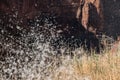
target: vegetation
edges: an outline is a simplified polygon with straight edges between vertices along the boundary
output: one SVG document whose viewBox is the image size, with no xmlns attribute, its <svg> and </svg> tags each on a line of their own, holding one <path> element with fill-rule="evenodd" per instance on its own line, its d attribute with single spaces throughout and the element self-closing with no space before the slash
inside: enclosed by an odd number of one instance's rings
<svg viewBox="0 0 120 80">
<path fill-rule="evenodd" d="M 106 54 L 101 55 L 97 55 L 95 54 L 88 57 L 89 56 L 84 55 L 81 60 L 81 58 L 76 58 L 76 56 L 73 56 L 75 57 L 71 60 L 69 60 L 66 62 L 63 59 L 63 62 L 65 62 L 62 66 L 63 67 L 58 68 L 58 69 L 54 71 L 53 70 L 54 74 L 52 74 L 52 80 L 120 80 L 120 75 L 119 77 L 120 71 L 120 51 L 114 52 L 108 52 L 108 51 L 104 53 Z"/>
<path fill-rule="evenodd" d="M 26 69 L 24 74 L 21 70 L 21 74 L 22 72 L 24 76 L 21 77 L 20 80 L 120 80 L 120 75 L 119 77 L 120 71 L 120 51 L 116 51 L 118 52 L 105 52 L 105 54 L 100 55 L 94 54 L 90 56 L 88 56 L 85 54 L 80 58 L 78 58 L 75 54 L 73 58 L 70 58 L 70 56 L 62 56 L 58 58 L 54 56 L 52 59 L 51 63 L 48 64 L 50 65 L 46 65 L 46 69 L 45 67 L 42 73 L 41 67 L 38 63 L 38 67 L 33 67 L 36 63 L 36 61 L 33 61 L 33 64 L 29 65 L 30 64 L 24 64 L 30 66 L 28 67 L 22 67 Z M 9 79 L 12 80 L 17 80 L 19 79 L 17 75 L 16 75 Z M 4 80 L 4 77 L 1 76 L 1 80 Z M 30 72 L 29 74 L 27 73 Z"/>
<path fill-rule="evenodd" d="M 64 55 L 65 53 L 70 54 L 69 51 L 64 51 L 64 48 L 60 50 L 63 55 L 57 53 L 59 53 L 60 52 L 53 51 L 51 50 L 51 46 L 49 46 L 49 43 L 41 44 L 39 41 L 39 34 L 38 36 L 35 34 L 30 34 L 27 40 L 25 37 L 26 43 L 31 39 L 29 37 L 33 38 L 34 36 L 35 42 L 31 43 L 28 44 L 34 47 L 26 48 L 25 47 L 23 51 L 23 47 L 13 48 L 14 47 L 11 41 L 11 45 L 7 44 L 5 40 L 5 42 L 4 46 L 5 50 L 10 50 L 7 52 L 9 52 L 5 59 L 3 59 L 1 58 L 5 56 L 1 54 L 0 55 L 0 80 L 120 80 L 120 75 L 119 77 L 120 71 L 120 50 L 119 43 L 115 43 L 115 44 L 111 50 L 108 48 L 106 48 L 103 52 L 102 50 L 102 54 L 95 54 L 94 50 L 90 52 L 92 53 L 88 55 L 88 52 L 85 52 L 83 49 L 79 48 L 74 51 L 72 55 L 72 57 L 69 55 Z M 0 51 L 3 52 L 5 51 Z M 59 55 L 54 55 L 57 54 Z"/>
</svg>

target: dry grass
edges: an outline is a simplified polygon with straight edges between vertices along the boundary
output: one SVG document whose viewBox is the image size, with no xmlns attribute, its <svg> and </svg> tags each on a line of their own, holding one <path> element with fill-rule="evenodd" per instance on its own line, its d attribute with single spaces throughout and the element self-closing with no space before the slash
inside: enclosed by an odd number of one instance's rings
<svg viewBox="0 0 120 80">
<path fill-rule="evenodd" d="M 63 60 L 64 64 L 63 63 L 62 67 L 59 68 L 55 71 L 54 72 L 52 75 L 52 79 L 50 80 L 120 80 L 120 51 L 114 52 L 115 53 L 106 51 L 105 54 L 101 55 L 95 55 L 97 54 L 88 57 L 88 56 L 85 55 L 81 58 L 83 59 L 79 59 L 75 57 L 74 58 L 74 59 L 66 61 Z"/>
<path fill-rule="evenodd" d="M 40 51 L 34 51 L 30 53 L 32 54 L 27 55 L 27 56 L 23 54 L 21 56 L 15 57 L 8 57 L 9 59 L 4 64 L 1 60 L 0 63 L 0 80 L 120 80 L 120 47 L 120 43 L 115 43 L 115 46 L 113 46 L 112 50 L 108 50 L 107 47 L 105 51 L 102 52 L 105 54 L 99 54 L 101 55 L 96 54 L 95 55 L 93 50 L 93 54 L 88 56 L 88 55 L 82 53 L 86 53 L 81 49 L 77 49 L 74 53 L 76 54 L 71 58 L 70 56 L 56 56 L 52 54 L 55 53 L 48 48 L 49 47 L 46 43 L 44 46 L 44 49 L 41 49 L 41 53 L 40 55 Z M 39 48 L 43 48 L 43 47 L 43 45 L 37 44 Z M 31 56 L 32 61 L 29 61 L 29 56 Z M 63 54 L 64 54 L 64 50 L 62 49 L 63 50 Z M 22 52 L 23 51 L 19 52 L 22 53 Z M 40 56 L 43 55 L 42 57 Z"/>
<path fill-rule="evenodd" d="M 45 75 L 41 75 L 41 73 L 43 72 L 39 72 L 39 70 L 41 71 L 39 67 L 38 68 L 31 68 L 30 74 L 26 76 L 26 74 L 24 74 L 25 76 L 19 80 L 120 80 L 120 50 L 118 50 L 115 52 L 111 52 L 106 50 L 104 53 L 106 53 L 101 55 L 94 54 L 90 56 L 87 56 L 85 53 L 82 57 L 78 58 L 77 57 L 75 54 L 73 58 L 70 58 L 70 56 L 65 56 L 67 57 L 63 56 L 59 57 L 59 59 L 58 60 L 55 56 L 52 62 L 48 66 L 46 69 L 47 73 L 48 72 L 47 76 Z M 15 78 L 9 79 L 7 80 L 18 80 L 16 75 L 16 77 Z M 58 67 L 56 64 L 57 64 L 57 60 L 59 62 L 61 62 Z M 0 79 L 3 80 L 4 80 L 2 76 L 0 76 Z M 40 75 L 41 76 L 43 77 L 41 79 Z M 34 64 L 36 64 L 35 61 Z M 35 71 L 38 70 L 38 72 Z M 32 67 L 32 65 L 30 66 Z M 27 71 L 26 69 L 25 71 Z M 33 76 L 32 74 L 33 74 L 34 74 Z M 32 76 L 31 78 L 31 74 Z"/>
<path fill-rule="evenodd" d="M 88 56 L 85 54 L 81 57 L 78 58 L 77 54 L 76 56 L 75 54 L 73 58 L 70 58 L 70 56 L 63 56 L 59 57 L 59 59 L 56 57 L 55 56 L 52 62 L 51 62 L 45 70 L 48 72 L 49 72 L 46 77 L 46 75 L 41 75 L 42 72 L 39 71 L 41 71 L 39 67 L 39 66 L 36 68 L 32 68 L 32 64 L 30 70 L 29 75 L 24 74 L 25 76 L 19 80 L 120 80 L 120 52 L 119 48 L 117 49 L 115 49 L 117 50 L 113 52 L 106 50 L 103 52 L 105 53 L 100 55 L 94 54 L 90 56 Z M 9 79 L 7 80 L 18 80 L 17 75 L 15 78 Z M 0 74 L 0 79 L 3 80 L 5 79 Z M 59 62 L 61 62 L 58 67 L 56 64 L 57 64 L 57 60 Z M 27 68 L 25 68 L 26 70 L 24 71 L 27 71 Z M 39 77 L 42 76 L 43 78 Z M 33 63 L 36 64 L 36 62 Z M 38 72 L 35 71 L 38 70 Z M 33 76 L 31 77 L 30 77 L 31 75 Z M 33 75 L 31 74 L 35 74 Z"/>
</svg>

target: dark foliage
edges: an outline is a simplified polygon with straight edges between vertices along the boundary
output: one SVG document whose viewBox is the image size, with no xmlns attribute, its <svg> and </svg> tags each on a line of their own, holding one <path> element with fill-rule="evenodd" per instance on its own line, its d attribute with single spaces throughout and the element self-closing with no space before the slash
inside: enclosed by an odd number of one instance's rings
<svg viewBox="0 0 120 80">
<path fill-rule="evenodd" d="M 25 49 L 27 48 L 32 49 L 33 46 L 30 45 L 35 42 L 35 39 L 32 37 L 30 37 L 28 42 L 26 43 L 23 38 L 26 34 L 26 37 L 29 32 L 30 34 L 32 30 L 33 31 L 37 33 L 36 36 L 38 33 L 44 35 L 45 38 L 44 41 L 40 41 L 43 43 L 48 42 L 50 42 L 51 48 L 52 46 L 54 50 L 58 50 L 62 47 L 68 48 L 72 50 L 70 51 L 77 49 L 75 48 L 84 47 L 85 50 L 91 51 L 91 49 L 93 49 L 97 52 L 99 53 L 100 51 L 100 46 L 102 46 L 102 45 L 97 38 L 95 34 L 86 30 L 82 25 L 76 18 L 69 20 L 69 19 L 64 20 L 63 18 L 59 17 L 57 17 L 54 15 L 43 13 L 41 13 L 33 19 L 28 19 L 26 25 L 24 25 L 21 23 L 17 17 L 14 17 L 11 15 L 0 14 L 1 15 L 0 32 L 1 36 L 2 35 L 1 39 L 3 37 L 8 39 L 8 44 L 10 39 L 11 43 L 14 43 L 16 47 L 13 47 L 15 48 L 19 45 L 23 47 L 20 49 Z M 6 49 L 1 48 L 2 51 L 0 55 L 3 57 L 5 55 L 9 53 L 13 55 L 16 55 L 13 53 L 9 52 L 9 48 L 8 51 L 6 47 Z M 0 43 L 7 43 L 4 41 Z M 3 60 L 5 59 L 0 58 Z M 16 27 L 20 26 L 19 27 L 19 28 Z M 26 26 L 27 26 L 27 28 L 25 27 Z M 29 26 L 29 30 L 28 28 Z M 3 16 L 5 17 L 2 17 Z"/>
</svg>

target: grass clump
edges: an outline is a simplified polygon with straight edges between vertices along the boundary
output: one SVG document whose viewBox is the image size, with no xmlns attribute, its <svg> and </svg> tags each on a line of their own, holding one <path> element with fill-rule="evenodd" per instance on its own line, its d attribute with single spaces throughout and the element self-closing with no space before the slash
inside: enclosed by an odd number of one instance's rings
<svg viewBox="0 0 120 80">
<path fill-rule="evenodd" d="M 96 54 L 89 56 L 85 55 L 84 54 L 82 58 L 78 58 L 74 57 L 73 59 L 69 60 L 68 61 L 68 62 L 63 64 L 62 66 L 62 70 L 61 67 L 55 71 L 54 70 L 54 74 L 52 76 L 52 80 L 120 80 L 120 75 L 119 77 L 120 71 L 120 53 L 119 51 L 117 52 L 106 52 L 105 54 L 101 55 L 96 55 Z M 64 63 L 64 60 L 63 61 Z"/>
</svg>

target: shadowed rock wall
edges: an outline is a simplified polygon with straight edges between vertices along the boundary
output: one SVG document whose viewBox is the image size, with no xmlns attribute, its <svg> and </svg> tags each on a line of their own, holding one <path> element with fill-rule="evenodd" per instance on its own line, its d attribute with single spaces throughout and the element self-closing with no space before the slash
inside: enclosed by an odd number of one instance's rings
<svg viewBox="0 0 120 80">
<path fill-rule="evenodd" d="M 81 21 L 82 23 L 85 27 L 87 29 L 90 31 L 96 31 L 94 30 L 101 31 L 103 30 L 103 23 L 104 25 L 103 20 L 104 22 L 103 13 L 103 8 L 102 1 L 100 0 L 85 0 L 85 2 L 82 9 L 82 20 Z"/>
<path fill-rule="evenodd" d="M 103 10 L 104 14 L 104 20 L 105 26 L 104 27 L 104 31 L 107 35 L 114 36 L 115 39 L 117 36 L 120 36 L 120 0 L 101 0 L 103 1 L 103 5 L 104 11 Z"/>
<path fill-rule="evenodd" d="M 119 26 L 120 20 L 120 1 L 118 0 L 84 0 L 63 0 L 65 1 L 59 0 L 40 0 L 33 0 L 35 1 L 27 0 L 0 0 L 0 12 L 5 13 L 9 13 L 13 14 L 15 12 L 13 11 L 18 11 L 18 18 L 19 18 L 25 21 L 22 22 L 26 22 L 28 18 L 29 19 L 33 18 L 38 13 L 41 11 L 44 12 L 48 12 L 52 14 L 56 14 L 60 16 L 66 18 L 61 20 L 65 20 L 71 18 L 71 19 L 76 17 L 76 18 L 80 19 L 81 23 L 83 24 L 86 29 L 92 26 L 94 31 L 96 27 L 99 30 L 103 31 L 104 28 L 104 33 L 106 33 L 108 35 L 116 37 L 116 36 L 120 35 L 120 30 Z M 89 5 L 90 4 L 92 5 Z M 83 6 L 80 6 L 81 5 Z"/>
<path fill-rule="evenodd" d="M 23 21 L 23 23 L 26 23 L 27 19 L 33 19 L 37 14 L 42 12 L 45 13 L 49 13 L 50 15 L 54 15 L 58 17 L 59 17 L 59 21 L 66 22 L 69 20 L 76 18 L 77 18 L 79 22 L 81 22 L 84 27 L 90 31 L 96 32 L 94 31 L 97 30 L 102 30 L 103 28 L 103 22 L 102 7 L 103 9 L 102 5 L 101 0 L 63 0 L 65 1 L 59 0 L 41 0 L 43 1 L 39 0 L 33 0 L 35 1 L 29 0 L 10 0 L 12 1 L 6 0 L 0 0 L 0 11 L 4 13 L 14 14 L 16 12 L 18 19 Z M 92 27 L 92 30 L 89 30 L 89 27 Z"/>
</svg>

